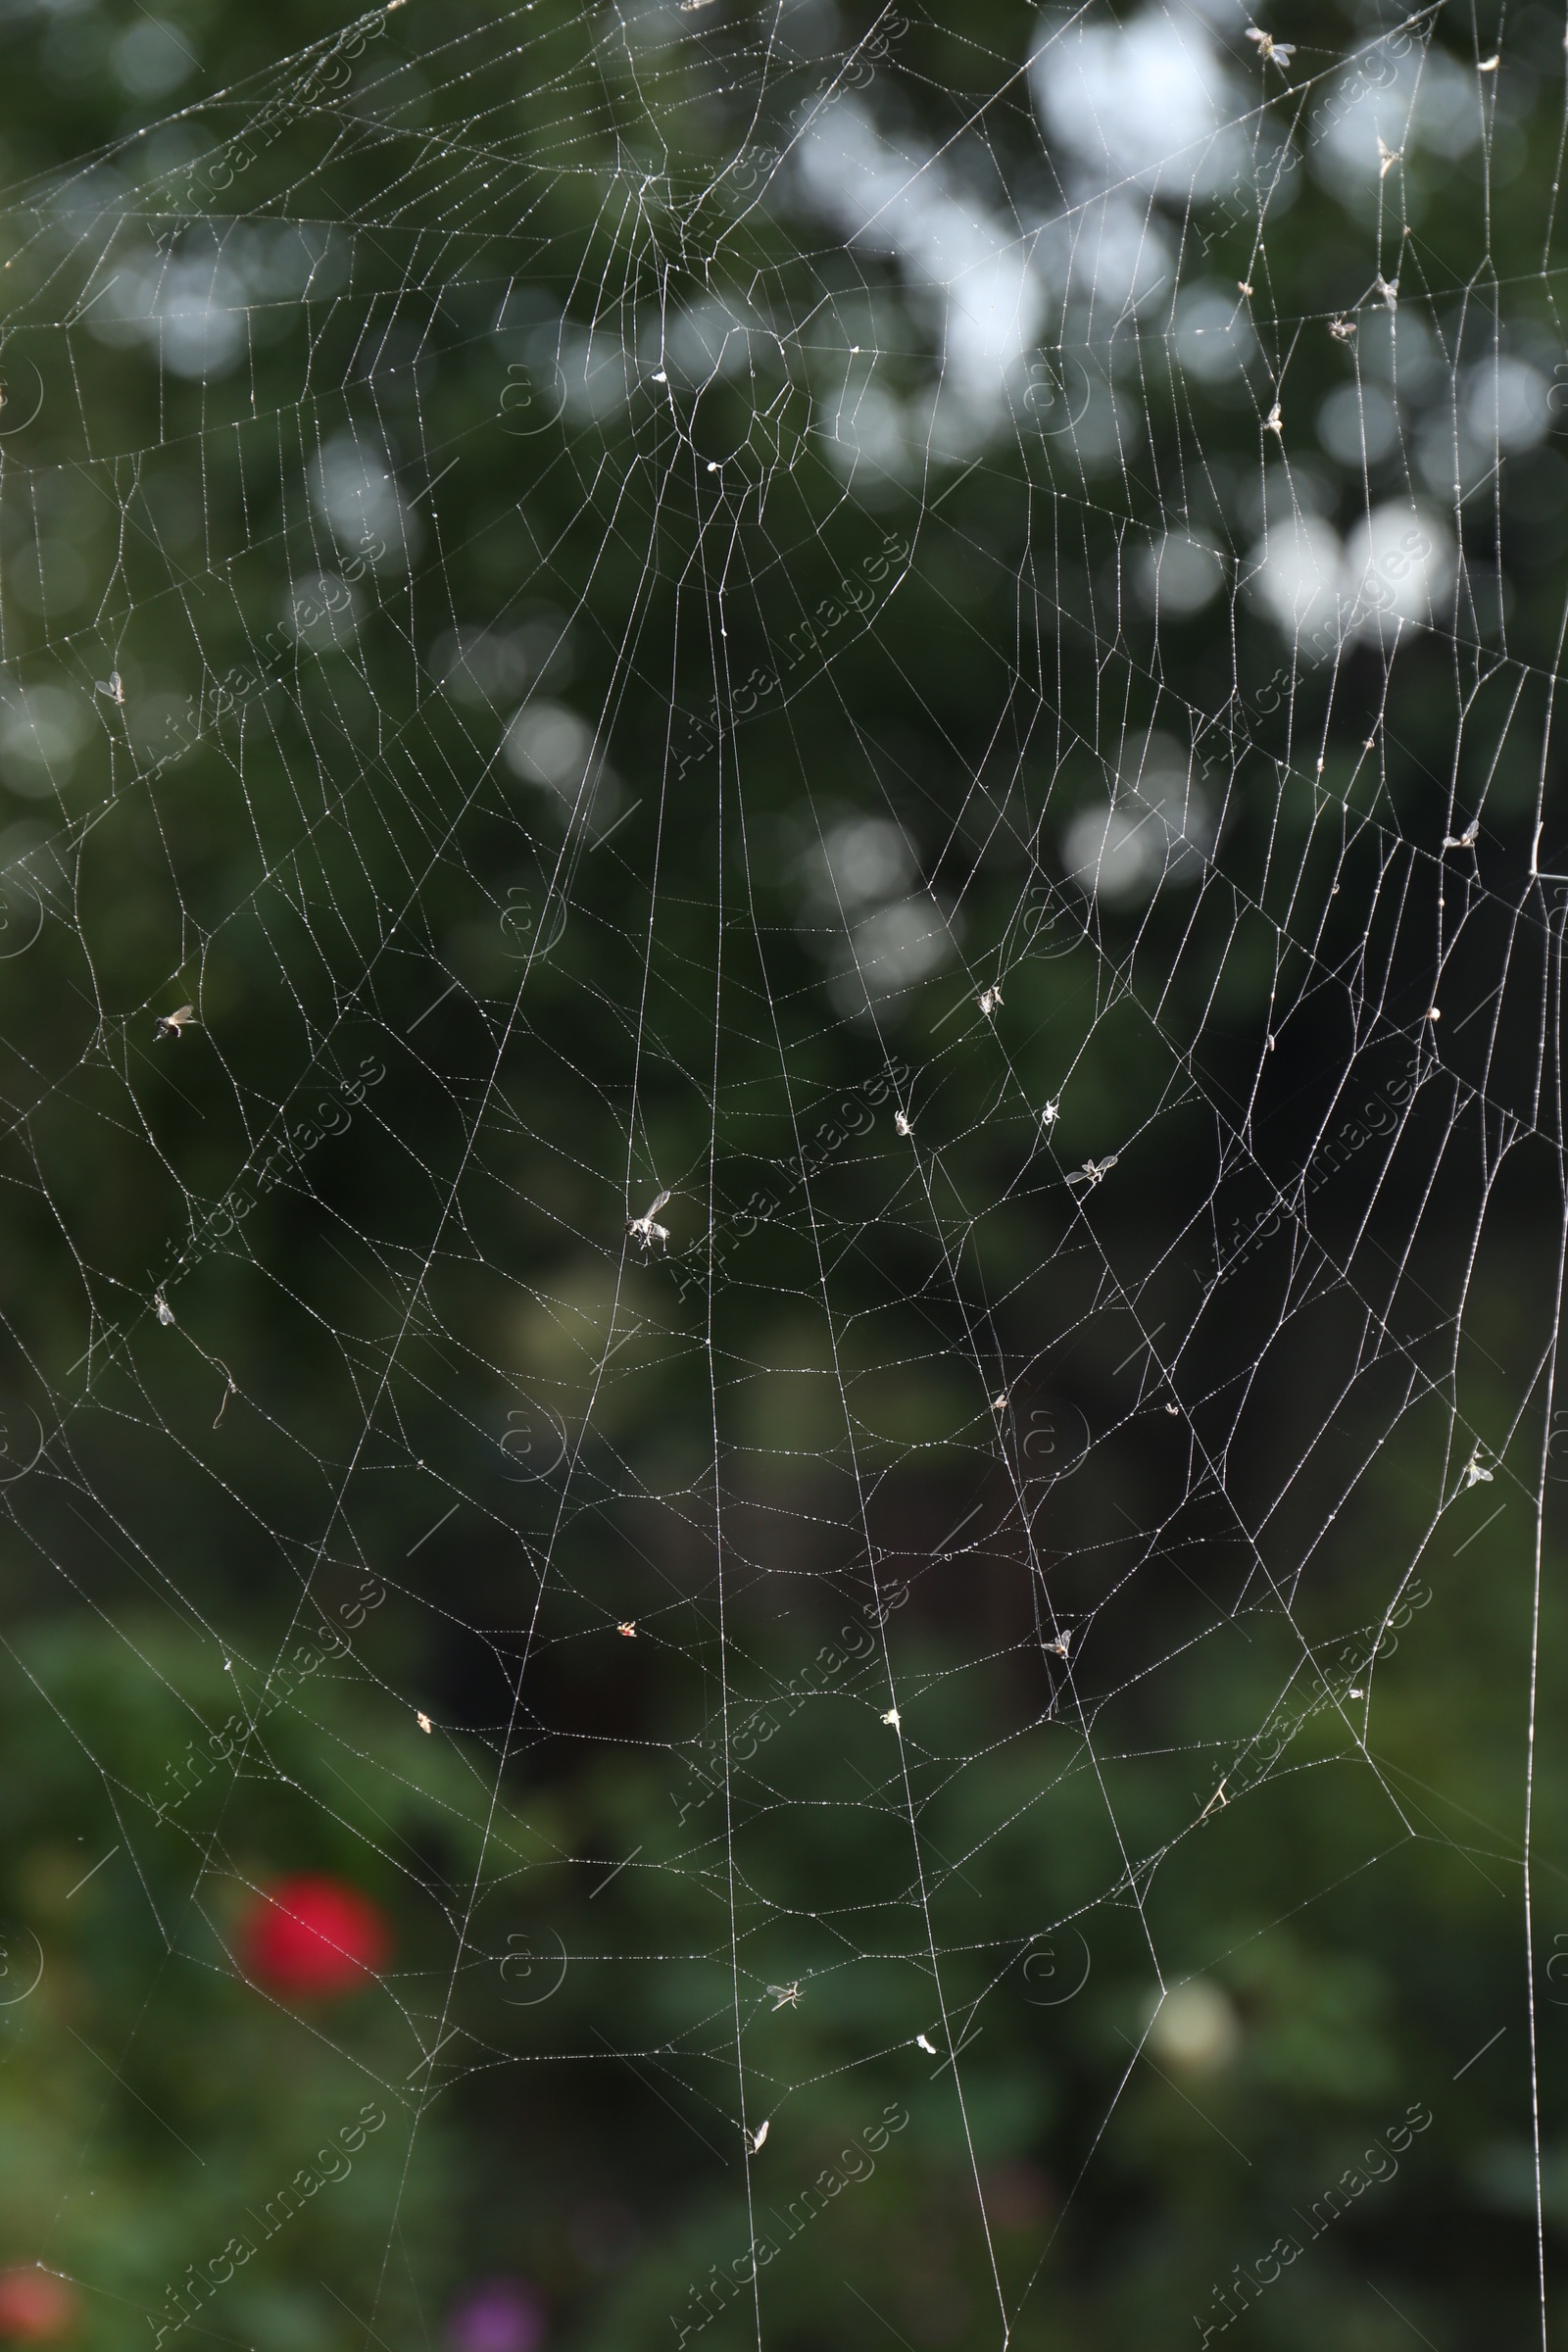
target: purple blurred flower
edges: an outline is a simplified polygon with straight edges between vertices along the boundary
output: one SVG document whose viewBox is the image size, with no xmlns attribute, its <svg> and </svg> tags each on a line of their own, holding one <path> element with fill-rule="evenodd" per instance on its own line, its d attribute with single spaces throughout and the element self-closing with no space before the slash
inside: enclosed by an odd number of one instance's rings
<svg viewBox="0 0 1568 2352">
<path fill-rule="evenodd" d="M 448 2320 L 447 2340 L 451 2352 L 536 2352 L 546 2333 L 545 2306 L 537 2291 L 516 2278 L 490 2280 L 466 2292 L 455 2306 Z"/>
</svg>

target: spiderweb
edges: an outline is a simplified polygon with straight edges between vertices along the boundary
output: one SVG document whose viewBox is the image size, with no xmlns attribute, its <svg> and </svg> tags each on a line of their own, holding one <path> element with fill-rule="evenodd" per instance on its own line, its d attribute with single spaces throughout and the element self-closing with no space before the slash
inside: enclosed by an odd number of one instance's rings
<svg viewBox="0 0 1568 2352">
<path fill-rule="evenodd" d="M 92 2341 L 425 2342 L 466 2275 L 526 2270 L 581 2342 L 1162 2342 L 1234 2324 L 1392 2343 L 1411 2325 L 1334 2238 L 1278 2285 L 1255 2259 L 1348 2164 L 1363 2092 L 1385 2123 L 1425 2102 L 1450 2158 L 1515 2230 L 1493 2292 L 1545 2340 L 1550 2164 L 1543 2156 L 1540 1698 L 1563 1217 L 1556 1054 L 1564 818 L 1548 787 L 1561 625 L 1554 148 L 1563 36 L 1544 10 L 1270 25 L 1232 8 L 836 12 L 694 0 L 468 13 L 400 1 L 220 87 L 180 32 L 139 15 L 113 52 L 137 121 L 76 167 L 14 188 L 5 217 L 3 710 L 8 1200 L 28 1277 L 7 1304 L 8 1554 L 46 1633 L 7 1641 L 54 1861 L 14 1896 L 42 1989 L 14 2012 L 19 2067 L 70 2064 L 73 2089 L 14 2167 L 26 2259 L 74 2283 Z M 245 1908 L 305 1866 L 371 1889 L 399 1937 L 350 2007 L 292 2006 L 245 1962 Z M 1496 1907 L 1457 2018 L 1399 1955 L 1476 1900 Z M 240 2257 L 223 2249 L 367 2100 L 391 2121 Z M 138 2173 L 100 2121 L 111 2076 L 167 2130 Z M 450 2341 L 528 2352 L 531 2307 L 500 2302 Z M 73 1970 L 98 1986 L 95 2034 L 45 2002 Z M 298 2082 L 298 2131 L 257 2120 L 270 2067 Z M 144 2054 L 172 2016 L 191 2056 L 177 2083 Z M 43 74 L 71 20 L 15 17 Z"/>
</svg>

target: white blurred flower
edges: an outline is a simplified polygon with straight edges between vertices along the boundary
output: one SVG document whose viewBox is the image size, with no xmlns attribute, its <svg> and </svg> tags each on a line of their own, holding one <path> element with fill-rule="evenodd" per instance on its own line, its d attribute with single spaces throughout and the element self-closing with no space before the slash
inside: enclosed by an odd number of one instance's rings
<svg viewBox="0 0 1568 2352">
<path fill-rule="evenodd" d="M 1310 150 L 1317 178 L 1335 194 L 1375 190 L 1384 174 L 1386 161 L 1422 146 L 1447 159 L 1457 159 L 1475 145 L 1481 134 L 1482 115 L 1474 78 L 1441 48 L 1414 43 L 1398 58 L 1382 44 L 1361 53 L 1344 69 L 1314 119 Z"/>
<path fill-rule="evenodd" d="M 1185 616 L 1203 609 L 1223 587 L 1226 575 L 1225 559 L 1209 540 L 1197 533 L 1169 532 L 1139 551 L 1135 560 L 1134 576 L 1142 603 L 1157 615 Z"/>
<path fill-rule="evenodd" d="M 1172 258 L 1170 240 L 1146 204 L 1114 192 L 1073 205 L 1067 215 L 1039 228 L 1034 251 L 1035 267 L 1063 303 L 1087 310 L 1107 328 L 1168 279 Z"/>
<path fill-rule="evenodd" d="M 1547 381 L 1538 368 L 1518 359 L 1502 358 L 1480 363 L 1467 369 L 1462 381 L 1461 410 L 1463 427 L 1469 438 L 1483 450 L 1512 452 L 1533 446 L 1544 437 L 1551 424 Z"/>
<path fill-rule="evenodd" d="M 1459 373 L 1451 399 L 1430 411 L 1417 441 L 1417 466 L 1430 486 L 1444 498 L 1472 490 L 1494 472 L 1500 459 L 1536 445 L 1551 427 L 1550 384 L 1539 368 L 1514 357 L 1499 357 L 1470 364 Z"/>
<path fill-rule="evenodd" d="M 751 361 L 753 338 L 750 326 L 729 304 L 711 294 L 690 305 L 672 304 L 658 336 L 648 336 L 645 358 L 662 365 L 668 375 L 689 387 L 705 385 L 716 377 L 748 373 Z M 757 337 L 760 350 L 777 354 L 772 338 Z"/>
<path fill-rule="evenodd" d="M 320 450 L 310 467 L 311 496 L 341 547 L 363 553 L 376 568 L 403 569 L 419 543 L 419 522 L 404 500 L 383 449 L 349 428 L 334 435 Z"/>
<path fill-rule="evenodd" d="M 216 245 L 160 259 L 150 254 L 125 258 L 109 278 L 104 290 L 85 315 L 88 327 L 97 339 L 115 345 L 141 344 L 172 373 L 201 381 L 220 376 L 235 365 L 246 345 L 248 287 L 244 278 Z"/>
<path fill-rule="evenodd" d="M 1393 400 L 1378 385 L 1348 381 L 1336 387 L 1322 403 L 1317 416 L 1317 436 L 1323 448 L 1343 466 L 1358 471 L 1364 465 L 1376 465 L 1395 451 L 1399 437 L 1398 416 Z"/>
<path fill-rule="evenodd" d="M 1326 652 L 1336 643 L 1344 599 L 1344 553 L 1337 530 L 1319 515 L 1295 509 L 1280 516 L 1271 515 L 1264 534 L 1252 551 L 1245 575 L 1282 631 L 1295 642 L 1309 631 L 1327 626 L 1333 634 Z"/>
<path fill-rule="evenodd" d="M 585 420 L 601 419 L 623 408 L 642 374 L 636 351 L 613 330 L 591 333 L 570 319 L 564 319 L 557 329 L 542 325 L 527 337 L 526 357 L 544 386 L 555 380 L 563 390 L 566 406 L 574 416 Z"/>
<path fill-rule="evenodd" d="M 518 779 L 546 788 L 556 797 L 564 817 L 591 806 L 595 822 L 605 822 L 622 804 L 619 782 L 596 749 L 595 731 L 573 710 L 555 701 L 537 700 L 524 705 L 513 718 L 502 745 L 503 761 Z"/>
<path fill-rule="evenodd" d="M 456 701 L 475 705 L 492 705 L 516 698 L 548 668 L 552 684 L 564 685 L 572 672 L 572 650 L 565 623 L 558 614 L 540 615 L 514 628 L 461 627 L 444 632 L 431 649 L 430 666 Z"/>
<path fill-rule="evenodd" d="M 1214 843 L 1214 823 L 1206 792 L 1191 773 L 1191 759 L 1174 739 L 1152 729 L 1148 735 L 1130 737 L 1123 745 L 1109 803 L 1082 810 L 1064 829 L 1060 854 L 1067 873 L 1089 896 L 1111 904 L 1149 898 L 1164 881 L 1197 881 Z"/>
<path fill-rule="evenodd" d="M 238 228 L 224 238 L 225 258 L 243 281 L 253 301 L 267 309 L 280 311 L 308 293 L 318 298 L 336 292 L 347 279 L 351 241 L 319 222 L 306 221 L 270 226 L 264 222 Z"/>
<path fill-rule="evenodd" d="M 1172 333 L 1173 349 L 1184 370 L 1204 380 L 1215 383 L 1239 376 L 1258 345 L 1244 302 L 1237 291 L 1212 281 L 1200 281 L 1186 290 L 1177 304 Z"/>
<path fill-rule="evenodd" d="M 1295 511 L 1271 518 L 1248 564 L 1250 583 L 1288 639 L 1309 655 L 1327 659 L 1348 641 L 1388 641 L 1398 631 L 1435 625 L 1453 581 L 1453 540 L 1446 524 L 1428 510 L 1397 501 L 1379 506 L 1357 522 L 1345 543 L 1322 516 Z"/>
<path fill-rule="evenodd" d="M 1143 407 L 1113 389 L 1099 369 L 1088 374 L 1089 396 L 1067 429 L 1058 434 L 1056 446 L 1070 450 L 1086 470 L 1093 470 L 1125 461 L 1141 442 L 1144 429 Z"/>
<path fill-rule="evenodd" d="M 1126 179 L 1166 198 L 1184 200 L 1233 183 L 1249 155 L 1242 98 L 1205 27 L 1189 15 L 1169 15 L 1156 7 L 1119 27 L 1074 18 L 1040 49 L 1030 65 L 1036 98 L 1049 137 L 1080 160 L 1103 186 Z"/>
<path fill-rule="evenodd" d="M 1048 294 L 1029 258 L 1028 241 L 1011 220 L 991 213 L 954 184 L 941 159 L 920 145 L 904 152 L 884 137 L 861 103 L 847 97 L 822 109 L 800 139 L 795 158 L 798 184 L 808 203 L 855 246 L 898 258 L 910 285 L 931 295 L 941 307 L 943 399 L 955 412 L 946 424 L 949 443 L 960 430 L 982 439 L 1004 412 L 1007 378 L 1037 343 L 1046 321 Z M 880 417 L 882 453 L 891 454 L 886 408 Z M 847 398 L 840 408 L 836 438 L 846 443 Z"/>
<path fill-rule="evenodd" d="M 1112 903 L 1149 895 L 1158 878 L 1163 843 L 1148 808 L 1129 811 L 1107 806 L 1080 812 L 1066 827 L 1060 847 L 1066 872 L 1091 896 Z"/>
<path fill-rule="evenodd" d="M 820 428 L 830 460 L 848 476 L 861 469 L 896 479 L 908 472 L 916 454 L 917 435 L 900 398 L 873 381 L 846 384 L 836 403 L 823 404 Z"/>
<path fill-rule="evenodd" d="M 153 336 L 165 365 L 179 375 L 203 380 L 225 373 L 238 358 L 245 343 L 245 318 L 238 304 L 243 292 L 220 279 L 219 272 L 186 272 L 183 283 L 174 282 L 166 288 L 156 310 L 158 330 Z"/>
<path fill-rule="evenodd" d="M 1345 569 L 1351 631 L 1356 637 L 1382 639 L 1393 636 L 1396 628 L 1431 627 L 1443 617 L 1442 608 L 1453 584 L 1453 541 L 1446 525 L 1430 512 L 1397 501 L 1378 507 L 1354 525 L 1346 543 Z"/>
<path fill-rule="evenodd" d="M 1380 377 L 1403 398 L 1419 398 L 1440 380 L 1448 381 L 1448 365 L 1429 324 L 1415 311 L 1390 312 L 1385 305 L 1361 311 L 1354 346 L 1363 380 L 1369 375 Z"/>
<path fill-rule="evenodd" d="M 523 707 L 515 715 L 505 738 L 504 758 L 514 773 L 524 780 L 544 784 L 563 794 L 574 797 L 593 756 L 594 734 L 577 713 L 558 703 L 544 701 Z"/>
<path fill-rule="evenodd" d="M 834 824 L 805 861 L 808 896 L 824 914 L 841 907 L 851 912 L 875 901 L 889 899 L 906 890 L 916 872 L 916 858 L 905 832 L 887 818 L 859 815 Z"/>
<path fill-rule="evenodd" d="M 147 16 L 127 29 L 114 42 L 111 54 L 114 71 L 123 89 L 132 96 L 159 97 L 172 90 L 190 75 L 197 62 L 188 39 L 172 25 Z"/>
<path fill-rule="evenodd" d="M 946 961 L 954 949 L 950 920 L 933 898 L 920 894 L 882 907 L 857 922 L 849 933 L 849 968 L 838 973 L 830 985 L 835 1002 L 847 1012 L 863 1011 L 866 1002 L 888 998 L 915 984 Z"/>
<path fill-rule="evenodd" d="M 1241 2040 L 1241 2024 L 1234 2004 L 1222 1988 L 1200 1979 L 1170 1990 L 1159 2004 L 1149 2028 L 1149 2043 L 1157 2056 L 1183 2069 L 1200 2073 L 1215 2071 L 1235 2055 Z"/>
<path fill-rule="evenodd" d="M 916 849 L 900 825 L 881 815 L 854 814 L 835 820 L 795 865 L 803 893 L 802 929 L 805 942 L 829 967 L 829 992 L 838 1010 L 848 1018 L 864 1017 L 872 1005 L 886 1004 L 947 961 L 955 949 L 955 918 L 933 894 L 909 888 L 920 868 Z"/>
</svg>

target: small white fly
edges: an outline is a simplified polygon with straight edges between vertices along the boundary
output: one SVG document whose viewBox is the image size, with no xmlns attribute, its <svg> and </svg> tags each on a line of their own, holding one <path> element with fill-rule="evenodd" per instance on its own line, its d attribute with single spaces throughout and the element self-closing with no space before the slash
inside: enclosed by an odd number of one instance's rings
<svg viewBox="0 0 1568 2352">
<path fill-rule="evenodd" d="M 1046 1644 L 1047 1653 L 1058 1654 L 1065 1662 L 1068 1657 L 1070 1645 L 1073 1639 L 1073 1629 L 1068 1628 L 1062 1631 L 1056 1639 Z"/>
<path fill-rule="evenodd" d="M 1348 342 L 1356 334 L 1356 321 L 1341 317 L 1331 321 L 1329 327 L 1330 335 L 1340 342 Z"/>
<path fill-rule="evenodd" d="M 1464 1472 L 1464 1486 L 1467 1491 L 1481 1483 L 1494 1483 L 1494 1472 L 1482 1466 L 1480 1458 L 1480 1448 L 1478 1445 L 1466 1465 Z"/>
<path fill-rule="evenodd" d="M 125 699 L 122 681 L 118 670 L 112 670 L 107 681 L 95 681 L 95 691 L 118 706 L 122 706 Z"/>
<path fill-rule="evenodd" d="M 768 1995 L 774 1999 L 774 2015 L 786 2006 L 797 2007 L 802 1996 L 798 1979 L 785 1985 L 767 1985 Z"/>
<path fill-rule="evenodd" d="M 432 1719 L 422 1711 L 416 1711 L 417 1726 L 423 1734 L 429 1735 L 433 1733 Z"/>
<path fill-rule="evenodd" d="M 1262 28 L 1253 25 L 1246 28 L 1246 36 L 1257 46 L 1261 62 L 1277 64 L 1285 72 L 1296 52 L 1296 45 L 1277 41 Z"/>
<path fill-rule="evenodd" d="M 154 1303 L 159 1323 L 166 1327 L 174 1325 L 175 1317 L 161 1290 L 155 1296 Z"/>
<path fill-rule="evenodd" d="M 629 1219 L 626 1225 L 626 1233 L 646 1253 L 656 1240 L 666 1249 L 670 1238 L 669 1229 L 656 1221 L 658 1211 L 667 1203 L 671 1197 L 669 1191 L 660 1191 L 644 1215 Z"/>
<path fill-rule="evenodd" d="M 1445 835 L 1442 845 L 1444 849 L 1455 848 L 1460 849 L 1472 848 L 1478 839 L 1480 827 L 1480 820 L 1479 816 L 1471 821 L 1464 833 L 1459 836 Z"/>
<path fill-rule="evenodd" d="M 747 2129 L 744 2133 L 747 2154 L 752 2157 L 759 2153 L 766 2140 L 769 2130 L 769 2122 L 765 2119 L 759 2127 L 755 2133 Z"/>
</svg>

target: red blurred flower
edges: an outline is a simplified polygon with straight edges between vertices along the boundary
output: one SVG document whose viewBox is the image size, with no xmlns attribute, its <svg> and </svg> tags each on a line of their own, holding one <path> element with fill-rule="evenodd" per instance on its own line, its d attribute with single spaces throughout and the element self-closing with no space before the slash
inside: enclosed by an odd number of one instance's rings
<svg viewBox="0 0 1568 2352">
<path fill-rule="evenodd" d="M 354 1886 L 326 1875 L 297 1875 L 256 1898 L 241 1924 L 240 1939 L 245 1971 L 253 1980 L 282 1997 L 327 1996 L 363 1987 L 368 1974 L 383 1967 L 391 1951 L 391 1928 L 379 1907 Z"/>
<path fill-rule="evenodd" d="M 76 2299 L 68 2283 L 38 2267 L 17 2267 L 0 2270 L 0 2339 L 13 2342 L 45 2343 L 59 2339 L 70 2330 L 76 2317 Z"/>
</svg>

